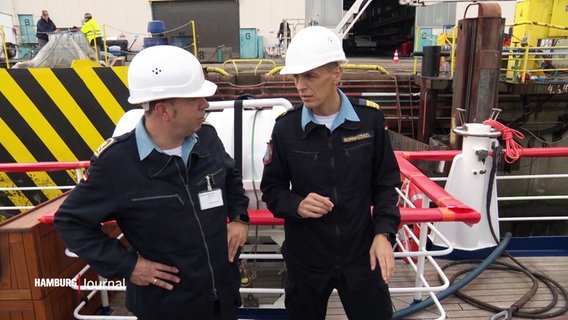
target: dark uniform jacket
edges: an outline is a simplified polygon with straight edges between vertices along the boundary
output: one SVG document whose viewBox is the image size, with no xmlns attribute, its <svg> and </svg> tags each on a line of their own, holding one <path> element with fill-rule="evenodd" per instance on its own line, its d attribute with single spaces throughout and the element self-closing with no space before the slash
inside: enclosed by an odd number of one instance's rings
<svg viewBox="0 0 568 320">
<path fill-rule="evenodd" d="M 48 41 L 48 34 L 46 33 L 53 32 L 57 29 L 56 26 L 52 20 L 49 17 L 47 21 L 42 18 L 40 18 L 37 23 L 36 30 L 37 31 L 36 36 L 38 39 L 42 39 Z"/>
<path fill-rule="evenodd" d="M 264 160 L 265 164 L 261 186 L 264 201 L 274 215 L 285 219 L 285 239 L 283 251 L 289 271 L 296 269 L 317 288 L 324 285 L 334 273 L 339 272 L 345 276 L 351 287 L 376 275 L 361 270 L 370 270 L 369 250 L 375 234 L 384 233 L 396 233 L 400 222 L 400 213 L 396 205 L 398 197 L 395 188 L 400 186 L 400 173 L 390 142 L 384 116 L 375 103 L 361 99 L 349 98 L 361 122 L 347 120 L 332 132 L 326 126 L 309 122 L 304 130 L 301 125 L 302 108 L 289 111 L 277 119 Z M 319 219 L 303 218 L 296 214 L 299 203 L 311 192 L 329 197 L 334 204 L 333 210 Z"/>
<path fill-rule="evenodd" d="M 241 174 L 235 167 L 234 162 L 226 152 L 214 128 L 204 124 L 197 133 L 199 140 L 191 152 L 187 170 L 181 157 L 167 155 L 153 150 L 144 160 L 140 160 L 134 131 L 109 141 L 96 152 L 91 161 L 87 179 L 78 184 L 61 206 L 55 216 L 55 226 L 62 236 L 67 247 L 93 267 L 96 272 L 107 278 L 123 277 L 129 279 L 137 259 L 137 253 L 150 260 L 177 267 L 181 280 L 171 292 L 153 285 L 139 287 L 127 282 L 127 307 L 141 319 L 213 319 L 210 307 L 213 301 L 219 301 L 222 308 L 235 308 L 241 304 L 239 292 L 240 279 L 237 265 L 229 263 L 226 222 L 229 215 L 231 219 L 237 214 L 247 214 L 248 199 L 244 194 Z M 224 205 L 201 211 L 197 193 L 208 190 L 206 176 L 210 177 L 211 187 L 222 189 Z M 133 249 L 127 250 L 118 240 L 110 238 L 101 232 L 100 222 L 116 220 Z"/>
</svg>

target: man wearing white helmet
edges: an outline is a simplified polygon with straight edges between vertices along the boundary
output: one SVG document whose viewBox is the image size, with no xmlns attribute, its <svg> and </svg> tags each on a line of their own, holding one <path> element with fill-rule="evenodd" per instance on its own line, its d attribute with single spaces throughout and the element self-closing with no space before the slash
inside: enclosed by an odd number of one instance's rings
<svg viewBox="0 0 568 320">
<path fill-rule="evenodd" d="M 340 40 L 330 29 L 318 26 L 304 28 L 292 39 L 286 55 L 286 64 L 280 73 L 293 75 L 296 88 L 303 102 L 302 106 L 289 111 L 277 119 L 265 156 L 261 189 L 269 210 L 276 216 L 285 219 L 285 239 L 282 250 L 287 266 L 286 292 L 285 303 L 290 319 L 325 319 L 328 300 L 332 290 L 337 289 L 348 319 L 391 319 L 393 310 L 388 285 L 394 271 L 394 256 L 392 246 L 400 221 L 395 188 L 400 186 L 400 173 L 388 136 L 386 121 L 377 104 L 363 99 L 349 98 L 338 88 L 342 75 L 341 64 L 347 62 Z"/>
<path fill-rule="evenodd" d="M 248 199 L 244 194 L 241 175 L 212 126 L 204 123 L 208 103 L 205 98 L 215 93 L 217 85 L 204 79 L 202 66 L 190 52 L 174 46 L 157 46 L 144 49 L 133 58 L 128 71 L 129 103 L 143 105 L 145 115 L 131 132 L 108 140 L 95 151 L 85 180 L 80 182 L 62 204 L 55 216 L 55 225 L 68 248 L 92 266 L 97 273 L 109 279 L 127 278 L 127 308 L 140 319 L 237 319 L 237 310 L 241 303 L 239 273 L 237 264 L 239 248 L 245 243 L 248 232 Z M 130 248 L 101 231 L 100 223 L 115 220 L 128 241 Z"/>
</svg>

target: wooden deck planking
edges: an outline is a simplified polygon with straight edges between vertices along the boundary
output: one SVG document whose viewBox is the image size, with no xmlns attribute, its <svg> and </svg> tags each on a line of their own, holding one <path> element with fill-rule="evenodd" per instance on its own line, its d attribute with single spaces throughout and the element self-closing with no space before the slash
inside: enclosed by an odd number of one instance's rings
<svg viewBox="0 0 568 320">
<path fill-rule="evenodd" d="M 502 307 L 507 308 L 521 297 L 530 287 L 533 283 L 522 273 L 488 269 L 482 273 L 459 291 L 470 295 L 480 300 Z M 568 257 L 525 257 L 518 259 L 531 271 L 545 274 L 558 282 L 563 288 L 568 288 Z M 447 319 L 489 319 L 495 313 L 480 309 L 465 302 L 455 295 L 449 297 L 441 302 L 447 314 Z M 546 305 L 551 301 L 552 296 L 544 284 L 539 283 L 539 288 L 536 294 L 520 311 L 527 312 Z M 427 312 L 423 312 L 407 317 L 407 319 L 434 319 L 439 317 L 439 312 L 433 307 L 429 307 Z M 395 307 L 404 308 L 400 300 L 410 302 L 409 297 L 403 297 L 393 296 Z M 454 274 L 455 270 L 460 270 L 467 267 L 467 263 L 447 269 L 445 273 L 449 277 Z M 561 300 L 560 304 L 549 312 L 554 312 L 562 308 L 565 302 Z M 427 265 L 427 278 L 432 280 L 431 266 Z M 501 258 L 497 261 L 513 264 L 508 258 Z M 450 261 L 437 260 L 441 267 Z M 525 319 L 517 316 L 512 319 Z M 431 286 L 438 282 L 431 281 Z M 398 271 L 405 268 L 399 266 Z M 394 286 L 399 286 L 395 281 Z"/>
</svg>

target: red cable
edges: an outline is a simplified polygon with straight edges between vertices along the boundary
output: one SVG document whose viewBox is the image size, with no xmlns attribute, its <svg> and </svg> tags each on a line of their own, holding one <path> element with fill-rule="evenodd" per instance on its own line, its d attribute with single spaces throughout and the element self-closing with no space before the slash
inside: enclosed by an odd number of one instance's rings
<svg viewBox="0 0 568 320">
<path fill-rule="evenodd" d="M 496 120 L 488 119 L 482 123 L 492 127 L 498 130 L 502 133 L 502 138 L 506 144 L 504 157 L 506 162 L 510 164 L 514 162 L 521 157 L 523 151 L 522 147 L 519 143 L 514 140 L 514 136 L 520 139 L 524 139 L 524 134 L 523 134 L 517 130 L 509 128 Z"/>
</svg>

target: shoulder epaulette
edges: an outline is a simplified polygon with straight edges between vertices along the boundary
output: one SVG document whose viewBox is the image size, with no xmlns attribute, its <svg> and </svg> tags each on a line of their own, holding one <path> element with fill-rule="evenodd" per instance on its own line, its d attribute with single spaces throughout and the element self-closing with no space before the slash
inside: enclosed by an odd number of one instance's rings
<svg viewBox="0 0 568 320">
<path fill-rule="evenodd" d="M 375 109 L 380 110 L 380 106 L 379 104 L 374 102 L 370 100 L 365 100 L 366 102 L 365 106 L 366 105 L 368 107 L 374 108 Z"/>
<path fill-rule="evenodd" d="M 283 112 L 276 117 L 275 120 L 277 120 L 285 115 L 290 112 L 300 110 L 301 108 L 301 106 L 297 107 L 295 107 L 291 109 L 288 109 Z"/>
<path fill-rule="evenodd" d="M 275 119 L 277 120 L 283 116 L 289 111 L 287 110 L 285 110 L 285 111 L 279 114 Z"/>
<path fill-rule="evenodd" d="M 380 110 L 380 105 L 370 100 L 359 98 L 354 97 L 350 97 L 349 99 L 352 104 L 352 105 L 356 106 L 355 105 L 373 108 L 374 109 Z"/>
<path fill-rule="evenodd" d="M 118 141 L 116 138 L 112 137 L 103 142 L 94 152 L 94 157 L 98 158 L 101 154 L 111 146 L 117 141 Z"/>
</svg>

